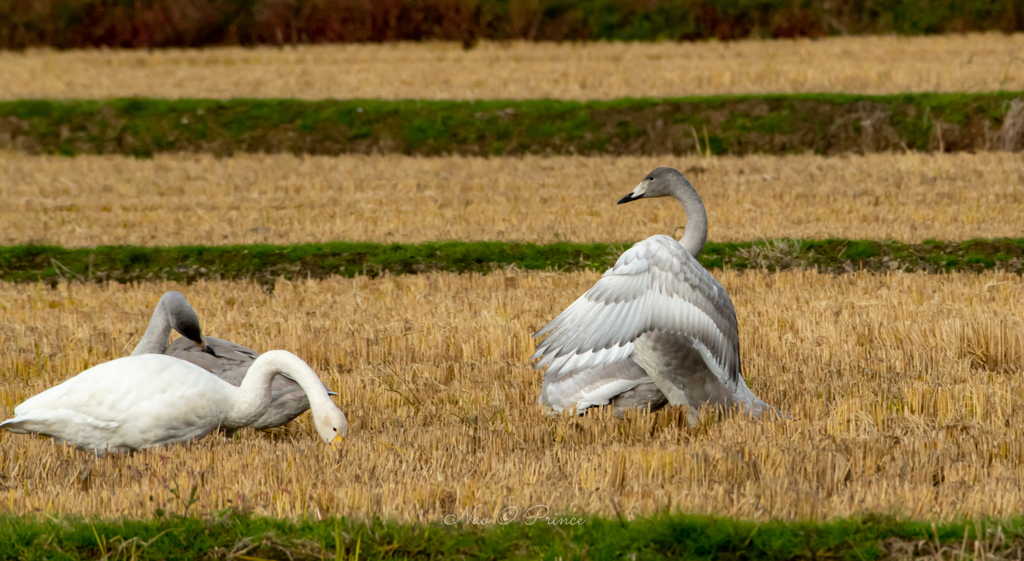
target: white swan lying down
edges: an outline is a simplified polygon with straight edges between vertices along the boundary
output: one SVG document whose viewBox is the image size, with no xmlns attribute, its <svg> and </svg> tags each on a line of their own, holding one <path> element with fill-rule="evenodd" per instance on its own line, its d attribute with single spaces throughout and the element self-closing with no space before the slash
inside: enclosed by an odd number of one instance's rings
<svg viewBox="0 0 1024 561">
<path fill-rule="evenodd" d="M 220 428 L 235 429 L 253 424 L 264 414 L 271 402 L 271 383 L 278 374 L 287 374 L 301 386 L 309 400 L 315 426 L 322 439 L 333 446 L 347 434 L 348 425 L 344 413 L 334 405 L 316 374 L 302 359 L 287 351 L 275 349 L 256 358 L 239 388 L 224 381 L 198 366 L 171 356 L 150 354 L 125 357 L 98 365 L 27 400 L 15 408 L 15 417 L 0 423 L 0 427 L 19 434 L 41 434 L 101 455 L 108 452 L 120 453 L 199 439 Z"/>
</svg>

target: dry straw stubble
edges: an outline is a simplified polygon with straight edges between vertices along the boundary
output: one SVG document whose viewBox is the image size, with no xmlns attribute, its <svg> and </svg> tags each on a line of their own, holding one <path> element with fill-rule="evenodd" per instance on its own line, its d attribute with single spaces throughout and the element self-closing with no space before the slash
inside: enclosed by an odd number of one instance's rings
<svg viewBox="0 0 1024 561">
<path fill-rule="evenodd" d="M 307 414 L 282 435 L 243 434 L 233 441 L 215 435 L 197 444 L 149 451 L 125 458 L 97 459 L 38 438 L 0 433 L 0 501 L 6 511 L 148 516 L 161 509 L 183 514 L 192 486 L 197 499 L 188 512 L 211 513 L 227 507 L 274 516 L 374 515 L 405 520 L 434 520 L 481 505 L 477 515 L 492 517 L 507 506 L 549 505 L 553 510 L 615 515 L 612 501 L 629 518 L 670 508 L 751 518 L 820 519 L 869 512 L 947 519 L 967 515 L 1011 515 L 1024 508 L 1023 379 L 1024 327 L 1019 277 L 999 273 L 936 275 L 910 274 L 825 276 L 811 272 L 718 274 L 738 308 L 745 374 L 757 395 L 793 414 L 793 421 L 714 420 L 707 411 L 700 428 L 686 428 L 678 409 L 617 420 L 598 413 L 578 420 L 544 417 L 536 403 L 541 376 L 530 369 L 531 333 L 592 285 L 597 273 L 523 273 L 512 270 L 487 276 L 442 274 L 279 283 L 272 295 L 245 283 L 201 282 L 185 287 L 168 284 L 37 286 L 0 284 L 0 347 L 0 414 L 8 414 L 19 401 L 93 364 L 126 354 L 138 339 L 161 292 L 182 288 L 199 311 L 207 332 L 260 349 L 287 348 L 304 357 L 340 395 L 337 399 L 353 424 L 344 448 L 336 454 L 317 440 Z"/>
<path fill-rule="evenodd" d="M 145 50 L 30 51 L 0 53 L 0 99 L 44 98 L 179 97 L 210 98 L 260 97 L 424 99 L 501 99 L 518 98 L 598 99 L 752 93 L 828 92 L 882 94 L 913 92 L 1024 90 L 1024 35 L 990 33 L 920 37 L 841 37 L 820 39 L 637 43 L 482 43 L 470 52 L 453 43 L 234 48 Z"/>
<path fill-rule="evenodd" d="M 114 156 L 36 157 L 8 154 L 0 156 L 0 245 L 37 242 L 77 247 L 110 244 L 148 245 L 272 243 L 303 243 L 341 240 L 409 243 L 452 239 L 551 242 L 556 240 L 622 242 L 662 233 L 680 235 L 686 220 L 677 204 L 669 201 L 646 201 L 620 206 L 614 204 L 655 166 L 670 166 L 687 172 L 709 208 L 711 241 L 741 241 L 776 237 L 894 239 L 910 243 L 927 239 L 962 240 L 978 237 L 1019 237 L 1024 219 L 1024 160 L 1008 152 L 971 154 L 879 154 L 833 158 L 814 156 L 683 157 L 431 158 L 388 156 L 299 157 L 288 155 L 245 155 L 224 159 L 207 156 L 174 155 L 142 160 Z"/>
</svg>

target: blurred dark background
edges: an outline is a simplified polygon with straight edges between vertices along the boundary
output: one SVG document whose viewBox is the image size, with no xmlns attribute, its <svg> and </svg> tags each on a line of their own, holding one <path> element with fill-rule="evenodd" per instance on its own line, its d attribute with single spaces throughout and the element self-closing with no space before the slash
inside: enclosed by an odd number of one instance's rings
<svg viewBox="0 0 1024 561">
<path fill-rule="evenodd" d="M 46 46 L 62 49 L 100 46 L 138 48 L 235 45 L 442 40 L 459 41 L 469 48 L 479 40 L 676 40 L 815 37 L 834 35 L 891 34 L 911 35 L 977 31 L 1015 32 L 1024 29 L 1024 0 L 1001 1 L 981 0 L 859 0 L 849 1 L 825 0 L 387 0 L 0 0 L 0 49 Z"/>
</svg>

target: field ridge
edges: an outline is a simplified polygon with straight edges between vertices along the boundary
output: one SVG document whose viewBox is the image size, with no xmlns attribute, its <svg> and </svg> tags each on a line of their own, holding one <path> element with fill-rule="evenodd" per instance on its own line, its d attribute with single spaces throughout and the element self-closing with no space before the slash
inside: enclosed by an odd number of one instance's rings
<svg viewBox="0 0 1024 561">
<path fill-rule="evenodd" d="M 241 515 L 229 509 L 212 519 L 163 514 L 148 520 L 109 520 L 72 517 L 47 519 L 6 516 L 0 519 L 0 558 L 95 559 L 121 558 L 144 559 L 188 559 L 225 556 L 247 559 L 342 559 L 483 558 L 648 559 L 684 556 L 689 560 L 739 556 L 745 559 L 804 559 L 845 558 L 866 560 L 892 557 L 915 558 L 959 551 L 983 551 L 993 559 L 1012 558 L 1024 549 L 1024 540 L 1020 535 L 1021 520 L 985 520 L 932 524 L 871 515 L 820 523 L 771 521 L 763 523 L 707 516 L 664 514 L 630 520 L 567 514 L 555 514 L 504 524 L 407 524 L 371 519 L 271 519 Z M 564 520 L 586 521 L 579 525 L 552 524 Z M 448 515 L 454 521 L 460 514 Z"/>
<path fill-rule="evenodd" d="M 57 154 L 128 154 L 143 157 L 165 152 L 187 152 L 226 155 L 242 152 L 312 154 L 393 153 L 431 156 L 449 154 L 494 156 L 532 154 L 784 154 L 809 152 L 831 154 L 916 150 L 947 152 L 1021 148 L 1024 111 L 1014 111 L 1013 124 L 1004 128 L 1004 120 L 1020 92 L 874 95 L 824 94 L 727 95 L 681 98 L 626 98 L 609 101 L 495 100 L 491 101 L 234 99 L 230 100 L 129 98 L 108 100 L 27 100 L 0 102 L 0 149 Z"/>
<path fill-rule="evenodd" d="M 373 277 L 383 274 L 413 274 L 439 271 L 462 273 L 487 273 L 512 267 L 529 270 L 603 270 L 609 268 L 633 242 L 616 244 L 559 242 L 552 244 L 447 241 L 414 244 L 347 242 L 283 245 L 180 246 L 170 247 L 112 246 L 73 249 L 43 245 L 21 245 L 0 247 L 0 279 L 7 282 L 110 281 L 124 282 L 169 280 L 189 283 L 200 279 L 251 280 L 272 285 L 277 278 L 294 279 L 365 275 Z M 890 241 L 830 239 L 806 240 L 780 238 L 763 241 L 708 243 L 698 260 L 708 269 L 764 269 L 769 271 L 812 269 L 839 274 L 865 270 L 875 272 L 905 271 L 941 272 L 999 270 L 1024 274 L 1024 239 L 977 239 L 959 242 L 929 240 L 916 245 Z"/>
</svg>

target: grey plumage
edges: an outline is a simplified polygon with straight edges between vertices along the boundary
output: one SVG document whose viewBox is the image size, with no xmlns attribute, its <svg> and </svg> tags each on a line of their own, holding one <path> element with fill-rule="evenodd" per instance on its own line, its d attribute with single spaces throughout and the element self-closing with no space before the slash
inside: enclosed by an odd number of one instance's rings
<svg viewBox="0 0 1024 561">
<path fill-rule="evenodd" d="M 641 367 L 631 359 L 627 358 L 606 365 L 582 369 L 557 379 L 545 377 L 540 402 L 557 411 L 577 409 L 583 411 L 592 406 L 609 405 L 613 410 L 614 416 L 622 416 L 628 408 L 649 408 L 654 411 L 664 407 L 668 402 L 666 397 Z"/>
<path fill-rule="evenodd" d="M 707 403 L 727 407 L 737 403 L 756 415 L 770 408 L 752 394 L 742 377 L 736 313 L 729 295 L 717 280 L 695 260 L 707 240 L 707 214 L 694 187 L 678 171 L 660 167 L 649 174 L 621 203 L 668 195 L 681 202 L 689 220 L 681 243 L 668 236 L 653 236 L 629 248 L 596 284 L 534 336 L 547 335 L 535 352 L 536 368 L 548 366 L 539 402 L 556 411 L 610 404 L 618 415 L 629 407 L 661 407 L 667 403 L 689 405 L 692 411 Z"/>
<path fill-rule="evenodd" d="M 740 377 L 740 359 L 738 338 L 729 336 L 737 333 L 735 310 L 727 294 L 714 277 L 709 273 L 673 239 L 667 236 L 654 236 L 637 244 L 621 256 L 615 265 L 588 291 L 537 334 L 550 334 L 537 348 L 534 358 L 541 358 L 537 366 L 549 365 L 547 375 L 558 378 L 560 373 L 599 361 L 602 353 L 615 357 L 631 346 L 638 336 L 648 331 L 657 330 L 694 337 L 710 349 L 719 364 L 728 374 L 733 383 Z"/>
</svg>

